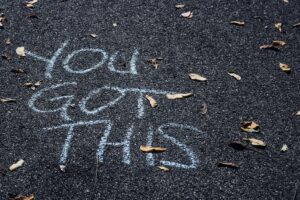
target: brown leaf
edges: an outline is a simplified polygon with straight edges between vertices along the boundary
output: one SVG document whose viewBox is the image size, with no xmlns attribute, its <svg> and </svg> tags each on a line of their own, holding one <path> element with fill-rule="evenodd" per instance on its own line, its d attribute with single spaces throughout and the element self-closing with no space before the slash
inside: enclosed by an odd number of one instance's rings
<svg viewBox="0 0 300 200">
<path fill-rule="evenodd" d="M 246 122 L 242 122 L 241 125 L 241 130 L 247 132 L 251 133 L 254 132 L 259 132 L 260 126 L 256 123 L 253 121 L 244 121 Z"/>
<path fill-rule="evenodd" d="M 202 106 L 201 110 L 201 114 L 203 114 L 203 115 L 207 113 L 208 108 L 206 103 L 203 103 Z"/>
<path fill-rule="evenodd" d="M 28 1 L 24 3 L 25 7 L 30 8 L 34 8 L 34 4 L 38 2 L 38 0 L 31 0 L 33 1 Z"/>
<path fill-rule="evenodd" d="M 177 94 L 167 94 L 166 97 L 171 100 L 178 99 L 180 99 L 192 96 L 194 94 L 190 93 L 179 93 Z"/>
<path fill-rule="evenodd" d="M 0 97 L 0 101 L 1 103 L 12 102 L 16 102 L 16 100 L 11 98 L 4 97 Z"/>
<path fill-rule="evenodd" d="M 275 23 L 274 25 L 275 29 L 276 29 L 280 32 L 282 32 L 282 23 L 278 22 L 280 23 Z"/>
<path fill-rule="evenodd" d="M 219 162 L 218 165 L 218 167 L 224 167 L 235 168 L 235 169 L 239 167 L 235 164 L 231 162 Z"/>
<path fill-rule="evenodd" d="M 11 44 L 11 39 L 10 38 L 6 38 L 5 41 L 6 44 L 9 45 Z"/>
<path fill-rule="evenodd" d="M 24 86 L 32 89 L 33 90 L 34 90 L 43 83 L 41 82 L 43 81 L 38 81 L 34 83 L 30 82 L 25 83 Z"/>
<path fill-rule="evenodd" d="M 248 142 L 253 146 L 259 148 L 264 148 L 266 147 L 266 143 L 264 141 L 253 138 L 243 138 L 243 140 Z"/>
<path fill-rule="evenodd" d="M 154 59 L 149 59 L 148 62 L 156 69 L 160 68 L 159 67 L 159 61 L 163 60 L 161 59 L 163 58 L 152 58 Z"/>
<path fill-rule="evenodd" d="M 204 77 L 198 74 L 194 73 L 190 73 L 189 76 L 189 78 L 192 80 L 201 81 L 204 82 L 202 81 L 207 81 L 207 78 Z"/>
<path fill-rule="evenodd" d="M 272 40 L 272 45 L 275 46 L 282 46 L 286 45 L 286 42 L 284 41 L 278 40 L 274 40 L 273 42 Z"/>
<path fill-rule="evenodd" d="M 174 6 L 178 9 L 184 8 L 185 6 L 185 4 L 177 4 Z"/>
<path fill-rule="evenodd" d="M 18 195 L 14 197 L 9 199 L 10 200 L 34 200 L 34 195 L 32 194 L 28 196 Z"/>
<path fill-rule="evenodd" d="M 23 165 L 25 161 L 22 159 L 20 159 L 20 160 L 10 166 L 9 169 L 10 171 L 14 171 L 15 170 Z"/>
<path fill-rule="evenodd" d="M 242 150 L 246 149 L 246 145 L 239 141 L 233 141 L 229 143 L 228 146 L 233 148 L 233 149 L 242 151 Z"/>
<path fill-rule="evenodd" d="M 241 76 L 237 74 L 232 72 L 228 72 L 229 75 L 233 77 L 237 80 L 241 80 Z"/>
<path fill-rule="evenodd" d="M 161 153 L 166 151 L 168 149 L 161 147 L 157 147 L 149 146 L 141 145 L 140 148 L 141 151 L 145 153 Z"/>
<path fill-rule="evenodd" d="M 278 47 L 271 44 L 272 45 L 263 45 L 258 48 L 263 49 L 270 49 L 277 50 L 278 52 L 279 48 Z"/>
<path fill-rule="evenodd" d="M 240 26 L 244 26 L 245 24 L 245 22 L 243 21 L 232 21 L 229 23 L 235 25 Z"/>
<path fill-rule="evenodd" d="M 287 144 L 283 144 L 283 145 L 280 151 L 282 152 L 286 152 L 288 149 L 288 148 Z"/>
<path fill-rule="evenodd" d="M 295 24 L 294 23 L 293 27 L 300 27 L 300 22 L 299 22 Z"/>
<path fill-rule="evenodd" d="M 152 108 L 153 108 L 157 107 L 157 103 L 155 99 L 152 97 L 148 95 L 146 95 L 146 98 L 149 102 Z"/>
<path fill-rule="evenodd" d="M 158 168 L 162 171 L 166 172 L 170 171 L 170 169 L 164 166 L 158 166 Z"/>
<path fill-rule="evenodd" d="M 17 55 L 22 56 L 20 57 L 25 57 L 26 56 L 25 53 L 25 47 L 18 47 L 16 50 Z"/>
<path fill-rule="evenodd" d="M 279 65 L 280 69 L 284 72 L 290 73 L 291 71 L 291 70 L 288 65 L 283 63 L 279 63 Z"/>
<path fill-rule="evenodd" d="M 193 13 L 190 11 L 188 11 L 181 14 L 181 16 L 185 18 L 191 19 L 193 17 Z"/>
</svg>

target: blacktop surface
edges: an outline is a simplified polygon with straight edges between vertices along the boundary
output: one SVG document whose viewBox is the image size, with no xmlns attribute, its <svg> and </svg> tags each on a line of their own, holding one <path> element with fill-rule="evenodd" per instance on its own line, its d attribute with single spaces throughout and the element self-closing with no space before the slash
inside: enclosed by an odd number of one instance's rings
<svg viewBox="0 0 300 200">
<path fill-rule="evenodd" d="M 37 200 L 76 199 L 219 199 L 263 200 L 276 199 L 291 200 L 300 199 L 298 184 L 300 177 L 300 117 L 296 115 L 300 108 L 300 28 L 292 26 L 300 21 L 300 1 L 295 0 L 285 3 L 281 0 L 265 1 L 258 0 L 164 1 L 119 1 L 41 0 L 33 4 L 34 8 L 27 8 L 23 1 L 1 0 L 0 11 L 5 17 L 1 32 L 0 53 L 0 96 L 15 99 L 15 102 L 0 103 L 1 122 L 0 127 L 0 200 L 13 199 L 18 195 L 28 196 L 32 194 Z M 245 150 L 239 151 L 227 145 L 233 141 L 240 141 L 246 145 L 242 138 L 255 138 L 263 141 L 268 145 L 260 150 L 248 143 Z M 255 121 L 260 127 L 260 133 L 248 133 L 240 130 L 243 121 Z M 140 145 L 156 146 L 168 148 L 164 153 L 150 154 L 141 152 Z M 260 49 L 260 45 L 269 44 L 275 39 L 287 42 L 280 50 Z M 166 99 L 166 93 L 194 93 L 191 97 L 174 100 Z M 205 82 L 189 80 L 189 73 L 196 73 L 208 78 Z M 7 169 L 21 158 L 26 162 L 13 172 Z M 155 108 L 151 108 L 145 95 L 151 95 L 159 105 Z M 219 162 L 232 162 L 239 168 L 219 167 Z M 291 73 L 282 72 L 278 63 L 286 63 L 291 69 Z M 25 47 L 25 58 L 15 54 L 18 47 Z M 157 58 L 159 65 L 157 70 L 148 60 Z M 230 21 L 245 21 L 244 26 L 230 25 Z M 282 33 L 275 29 L 274 23 L 282 22 Z M 181 13 L 192 11 L 192 18 L 184 18 Z M 227 72 L 233 72 L 241 76 L 241 80 L 237 80 Z M 38 83 L 36 88 L 25 87 L 25 83 Z M 60 47 L 56 60 L 51 65 L 50 60 Z M 170 171 L 161 171 L 158 166 L 166 166 Z M 289 147 L 286 152 L 280 150 L 285 143 Z M 185 4 L 184 8 L 176 9 L 175 4 Z M 69 99 L 71 104 L 62 108 Z M 20 68 L 26 73 L 16 73 Z"/>
</svg>

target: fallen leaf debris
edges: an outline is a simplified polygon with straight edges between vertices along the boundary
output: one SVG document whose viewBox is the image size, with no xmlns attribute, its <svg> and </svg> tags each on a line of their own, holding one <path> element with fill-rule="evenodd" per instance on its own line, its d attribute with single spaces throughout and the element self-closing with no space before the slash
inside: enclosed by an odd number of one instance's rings
<svg viewBox="0 0 300 200">
<path fill-rule="evenodd" d="M 142 145 L 141 144 L 140 149 L 143 153 L 161 153 L 166 151 L 167 149 L 162 147 L 158 147 L 148 146 Z"/>
</svg>

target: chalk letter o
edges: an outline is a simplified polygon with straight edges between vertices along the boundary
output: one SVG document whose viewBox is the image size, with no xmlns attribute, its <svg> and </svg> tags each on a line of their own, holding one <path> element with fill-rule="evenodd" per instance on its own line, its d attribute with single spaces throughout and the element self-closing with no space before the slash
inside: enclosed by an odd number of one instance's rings
<svg viewBox="0 0 300 200">
<path fill-rule="evenodd" d="M 85 48 L 87 49 L 82 49 L 74 51 L 66 57 L 66 58 L 63 62 L 64 68 L 65 70 L 71 73 L 82 74 L 84 74 L 96 69 L 102 66 L 106 61 L 108 57 L 107 53 L 104 50 L 100 49 L 93 49 Z M 101 61 L 95 65 L 90 68 L 83 70 L 73 70 L 68 64 L 71 59 L 76 55 L 83 52 L 87 52 L 98 53 L 100 52 L 103 56 Z"/>
</svg>

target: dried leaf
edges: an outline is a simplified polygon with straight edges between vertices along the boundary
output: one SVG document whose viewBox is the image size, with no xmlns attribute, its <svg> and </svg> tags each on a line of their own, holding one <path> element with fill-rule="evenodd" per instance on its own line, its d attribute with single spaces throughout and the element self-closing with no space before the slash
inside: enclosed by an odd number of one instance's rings
<svg viewBox="0 0 300 200">
<path fill-rule="evenodd" d="M 24 86 L 27 87 L 32 88 L 30 89 L 34 90 L 43 83 L 41 82 L 43 81 L 38 81 L 34 83 L 30 82 L 25 83 Z"/>
<path fill-rule="evenodd" d="M 31 0 L 33 1 L 29 1 L 24 3 L 27 8 L 33 8 L 35 3 L 39 2 L 37 1 L 39 0 Z"/>
<path fill-rule="evenodd" d="M 283 63 L 279 63 L 279 65 L 280 69 L 284 72 L 288 72 L 287 73 L 291 72 L 291 70 L 288 65 Z"/>
<path fill-rule="evenodd" d="M 22 159 L 20 159 L 20 160 L 10 166 L 9 169 L 10 171 L 14 171 L 15 170 L 23 165 L 25 161 Z"/>
<path fill-rule="evenodd" d="M 28 196 L 18 195 L 12 198 L 9 199 L 11 200 L 34 200 L 34 195 L 32 194 Z"/>
<path fill-rule="evenodd" d="M 243 21 L 232 21 L 229 23 L 235 25 L 240 26 L 244 26 L 245 24 L 245 22 Z"/>
<path fill-rule="evenodd" d="M 237 74 L 232 72 L 228 72 L 229 75 L 233 77 L 237 80 L 241 80 L 241 76 Z"/>
<path fill-rule="evenodd" d="M 284 41 L 278 40 L 274 40 L 273 42 L 272 40 L 272 45 L 275 46 L 282 46 L 286 45 L 286 42 Z"/>
<path fill-rule="evenodd" d="M 262 148 L 266 147 L 266 143 L 261 140 L 260 140 L 253 138 L 243 138 L 243 140 L 249 142 L 252 146 L 260 148 Z"/>
<path fill-rule="evenodd" d="M 159 153 L 164 152 L 168 149 L 161 147 L 157 147 L 149 146 L 141 145 L 140 148 L 141 151 L 145 153 Z"/>
<path fill-rule="evenodd" d="M 181 14 L 181 16 L 185 18 L 191 19 L 193 17 L 193 13 L 190 11 L 188 11 Z"/>
<path fill-rule="evenodd" d="M 203 114 L 203 115 L 207 113 L 208 107 L 207 109 L 207 105 L 208 104 L 204 103 L 203 102 L 201 110 L 201 114 Z"/>
<path fill-rule="evenodd" d="M 26 56 L 25 53 L 25 47 L 18 47 L 16 50 L 17 55 L 21 56 L 22 57 Z"/>
<path fill-rule="evenodd" d="M 282 23 L 278 22 L 280 23 L 275 23 L 274 25 L 275 29 L 276 29 L 280 32 L 282 32 Z"/>
<path fill-rule="evenodd" d="M 283 0 L 284 3 L 289 3 L 289 1 L 287 0 Z"/>
<path fill-rule="evenodd" d="M 96 38 L 98 36 L 94 33 L 90 34 L 91 37 Z"/>
<path fill-rule="evenodd" d="M 300 22 L 299 22 L 295 24 L 294 23 L 293 27 L 299 27 L 300 26 Z"/>
<path fill-rule="evenodd" d="M 259 132 L 260 126 L 256 123 L 253 121 L 244 121 L 246 122 L 242 122 L 241 125 L 241 130 L 247 132 L 251 133 L 254 132 Z"/>
<path fill-rule="evenodd" d="M 300 116 L 300 111 L 297 111 L 295 115 L 298 116 Z"/>
<path fill-rule="evenodd" d="M 66 166 L 64 165 L 59 165 L 60 171 L 65 172 L 65 170 Z"/>
<path fill-rule="evenodd" d="M 176 94 L 167 94 L 166 96 L 167 98 L 172 100 L 176 99 L 180 99 L 192 96 L 194 94 L 190 93 L 180 93 Z"/>
<path fill-rule="evenodd" d="M 39 86 L 42 84 L 42 81 L 41 80 L 37 81 L 35 84 L 34 82 L 34 86 L 38 87 Z"/>
<path fill-rule="evenodd" d="M 177 4 L 174 6 L 178 9 L 184 8 L 185 6 L 185 4 Z"/>
<path fill-rule="evenodd" d="M 164 166 L 158 166 L 158 168 L 162 171 L 166 172 L 170 171 L 170 169 Z"/>
<path fill-rule="evenodd" d="M 277 50 L 278 52 L 279 48 L 278 47 L 271 44 L 272 45 L 263 45 L 258 48 L 263 49 L 270 49 Z"/>
<path fill-rule="evenodd" d="M 190 73 L 189 76 L 189 77 L 191 80 L 202 81 L 207 81 L 207 78 L 204 77 L 198 74 L 194 73 Z"/>
<path fill-rule="evenodd" d="M 229 143 L 228 146 L 233 148 L 233 149 L 242 151 L 242 150 L 246 149 L 246 145 L 239 141 L 233 141 Z"/>
<path fill-rule="evenodd" d="M 27 73 L 22 69 L 12 69 L 11 72 L 16 73 Z"/>
<path fill-rule="evenodd" d="M 160 68 L 159 67 L 159 61 L 163 59 L 161 58 L 152 58 L 154 59 L 149 59 L 148 62 L 156 69 Z"/>
<path fill-rule="evenodd" d="M 218 165 L 218 167 L 224 167 L 235 168 L 235 169 L 239 167 L 235 164 L 231 162 L 219 162 Z"/>
<path fill-rule="evenodd" d="M 287 144 L 283 144 L 283 145 L 280 151 L 283 152 L 287 151 L 288 149 L 288 148 Z"/>
<path fill-rule="evenodd" d="M 152 97 L 148 95 L 146 95 L 146 98 L 149 102 L 152 108 L 153 108 L 157 107 L 157 103 L 155 99 Z"/>
<path fill-rule="evenodd" d="M 6 44 L 9 45 L 11 44 L 11 39 L 10 38 L 6 38 L 5 41 Z"/>
<path fill-rule="evenodd" d="M 0 97 L 0 101 L 1 103 L 12 102 L 16 102 L 16 100 L 11 98 L 4 97 Z"/>
</svg>

